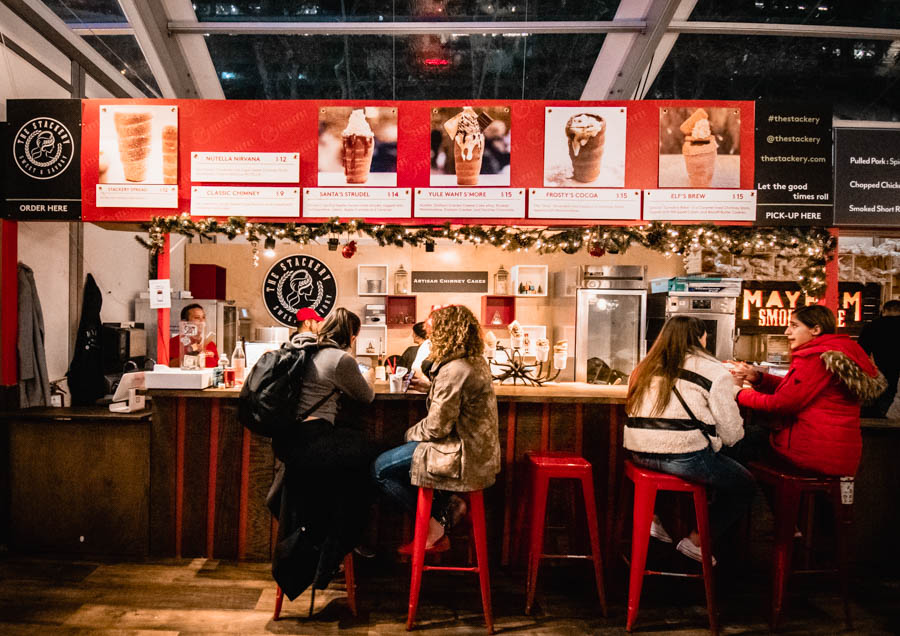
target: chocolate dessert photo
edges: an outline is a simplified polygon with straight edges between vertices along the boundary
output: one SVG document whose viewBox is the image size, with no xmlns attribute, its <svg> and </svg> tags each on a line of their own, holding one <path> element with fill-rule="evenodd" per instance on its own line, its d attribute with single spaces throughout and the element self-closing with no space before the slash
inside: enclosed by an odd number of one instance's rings
<svg viewBox="0 0 900 636">
<path fill-rule="evenodd" d="M 546 107 L 545 115 L 544 187 L 624 187 L 626 134 L 626 107 L 601 107 L 579 106 L 575 107 Z"/>
<path fill-rule="evenodd" d="M 374 186 L 395 187 L 397 183 L 397 108 L 365 106 L 361 105 L 354 107 L 323 107 L 319 109 L 318 166 L 318 183 L 319 187 L 338 186 Z"/>
<path fill-rule="evenodd" d="M 510 109 L 506 107 L 496 107 L 484 108 L 466 106 L 462 108 L 432 108 L 431 121 L 431 154 L 430 183 L 431 187 L 452 186 L 510 186 L 510 142 L 511 128 Z"/>
<path fill-rule="evenodd" d="M 660 108 L 659 156 L 659 188 L 738 188 L 740 184 L 740 113 L 738 109 L 715 107 L 699 107 L 695 108 Z"/>
</svg>

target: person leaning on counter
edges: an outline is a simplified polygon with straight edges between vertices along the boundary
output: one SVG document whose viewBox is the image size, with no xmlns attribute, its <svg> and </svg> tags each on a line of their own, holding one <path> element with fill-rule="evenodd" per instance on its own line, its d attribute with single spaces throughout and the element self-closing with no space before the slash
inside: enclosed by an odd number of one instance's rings
<svg viewBox="0 0 900 636">
<path fill-rule="evenodd" d="M 200 304 L 194 303 L 185 306 L 181 311 L 180 320 L 197 323 L 205 323 L 206 319 L 205 312 Z M 179 367 L 181 364 L 179 345 L 179 336 L 176 335 L 170 339 L 169 346 L 169 367 Z M 214 341 L 209 341 L 204 349 L 206 353 L 204 366 L 208 368 L 213 368 L 217 366 L 219 355 L 217 348 Z"/>
</svg>

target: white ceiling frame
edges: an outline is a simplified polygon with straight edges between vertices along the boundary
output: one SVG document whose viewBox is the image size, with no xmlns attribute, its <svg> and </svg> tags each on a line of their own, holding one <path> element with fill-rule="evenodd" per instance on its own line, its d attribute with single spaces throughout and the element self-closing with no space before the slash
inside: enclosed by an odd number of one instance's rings
<svg viewBox="0 0 900 636">
<path fill-rule="evenodd" d="M 135 35 L 134 30 L 131 25 L 126 22 L 114 23 L 95 23 L 73 22 L 65 22 L 73 33 L 81 36 L 88 35 L 102 36 Z"/>
<path fill-rule="evenodd" d="M 124 76 L 113 65 L 108 62 L 79 36 L 73 33 L 65 23 L 39 0 L 0 0 L 4 4 L 64 55 L 81 66 L 88 75 L 116 97 L 142 98 L 147 96 Z"/>
<path fill-rule="evenodd" d="M 199 98 L 206 99 L 226 99 L 223 90 L 209 51 L 206 40 L 202 34 L 186 34 L 176 33 L 169 29 L 169 33 L 181 51 L 187 69 Z M 162 0 L 169 19 L 181 23 L 197 23 L 197 18 L 190 0 Z"/>
<path fill-rule="evenodd" d="M 698 0 L 682 0 L 673 17 L 670 27 L 660 40 L 652 59 L 643 83 L 639 88 L 640 93 L 635 96 L 636 99 L 645 99 L 659 72 L 665 63 L 680 34 L 671 30 L 671 25 L 679 21 L 684 22 L 688 20 Z"/>
<path fill-rule="evenodd" d="M 615 21 L 640 19 L 646 23 L 646 28 L 638 33 L 612 33 L 607 35 L 581 96 L 581 100 L 623 100 L 634 99 L 646 70 L 679 5 L 682 0 L 622 0 L 616 14 Z"/>
<path fill-rule="evenodd" d="M 716 22 L 706 22 L 679 20 L 673 20 L 669 27 L 670 31 L 683 34 L 714 35 L 737 35 L 799 37 L 810 37 L 836 39 L 895 40 L 900 40 L 900 29 L 869 28 L 865 27 L 807 25 L 758 23 Z"/>
</svg>

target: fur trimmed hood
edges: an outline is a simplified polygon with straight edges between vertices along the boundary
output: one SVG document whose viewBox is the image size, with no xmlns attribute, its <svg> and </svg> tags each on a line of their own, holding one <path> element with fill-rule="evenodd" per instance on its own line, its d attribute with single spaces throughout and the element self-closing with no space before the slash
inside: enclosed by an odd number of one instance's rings
<svg viewBox="0 0 900 636">
<path fill-rule="evenodd" d="M 887 389 L 887 382 L 883 374 L 875 367 L 877 375 L 873 376 L 868 374 L 845 353 L 837 350 L 830 350 L 821 354 L 821 358 L 827 370 L 835 376 L 864 404 L 871 403 Z"/>
</svg>

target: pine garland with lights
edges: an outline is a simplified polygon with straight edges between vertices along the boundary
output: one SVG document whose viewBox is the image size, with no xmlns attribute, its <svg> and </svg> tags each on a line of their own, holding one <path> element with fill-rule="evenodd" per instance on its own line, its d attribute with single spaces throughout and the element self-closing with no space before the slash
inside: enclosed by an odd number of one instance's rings
<svg viewBox="0 0 900 636">
<path fill-rule="evenodd" d="M 424 246 L 427 251 L 433 251 L 436 239 L 449 239 L 459 244 L 488 245 L 514 252 L 535 250 L 539 254 L 562 252 L 572 255 L 584 249 L 593 255 L 624 254 L 631 245 L 639 245 L 668 256 L 683 255 L 699 249 L 738 256 L 775 251 L 783 256 L 797 256 L 806 260 L 798 281 L 806 294 L 817 295 L 825 289 L 825 263 L 834 256 L 837 240 L 823 227 L 784 227 L 762 228 L 738 226 L 694 225 L 675 225 L 657 222 L 634 226 L 522 227 L 469 225 L 453 226 L 448 222 L 442 225 L 409 226 L 392 224 L 373 224 L 360 220 L 341 221 L 337 216 L 319 224 L 280 224 L 252 222 L 242 217 L 229 217 L 224 223 L 212 218 L 194 220 L 186 213 L 179 216 L 155 217 L 142 227 L 150 234 L 147 240 L 140 236 L 136 239 L 155 254 L 162 249 L 166 233 L 210 239 L 218 233 L 232 240 L 242 234 L 254 247 L 267 238 L 304 245 L 321 241 L 332 243 L 343 235 L 372 238 L 380 246 Z"/>
</svg>

